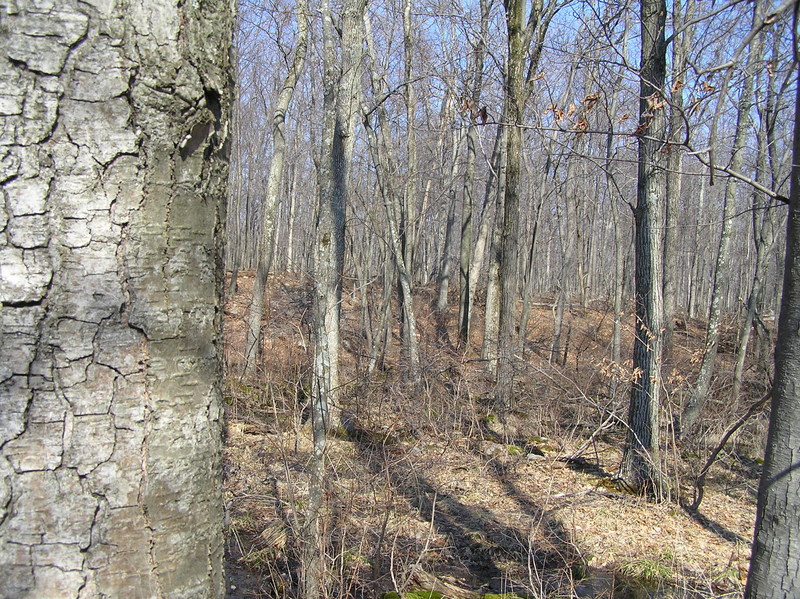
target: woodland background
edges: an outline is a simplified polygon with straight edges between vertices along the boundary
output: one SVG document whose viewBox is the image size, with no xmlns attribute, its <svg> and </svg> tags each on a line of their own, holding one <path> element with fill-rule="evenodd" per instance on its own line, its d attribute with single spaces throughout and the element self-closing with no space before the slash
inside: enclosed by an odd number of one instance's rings
<svg viewBox="0 0 800 599">
<path fill-rule="evenodd" d="M 783 268 L 796 78 L 792 13 L 767 2 L 670 2 L 655 52 L 663 58 L 661 85 L 644 72 L 644 5 L 622 2 L 535 2 L 519 19 L 520 43 L 513 43 L 514 3 L 347 2 L 311 8 L 305 4 L 241 2 L 236 42 L 239 70 L 228 218 L 226 333 L 229 493 L 241 591 L 288 597 L 299 587 L 309 596 L 374 596 L 413 590 L 472 598 L 489 592 L 541 596 L 570 592 L 583 596 L 736 596 L 743 592 L 766 423 Z M 643 206 L 642 167 L 655 164 L 650 283 L 661 324 L 645 339 L 636 305 L 637 209 Z M 623 452 L 632 442 L 631 386 L 655 376 L 656 436 L 645 478 L 628 475 Z M 658 342 L 657 375 L 645 376 L 632 359 L 636 339 L 648 347 Z M 641 139 L 655 149 L 643 158 Z M 520 132 L 516 151 L 508 133 Z"/>
</svg>

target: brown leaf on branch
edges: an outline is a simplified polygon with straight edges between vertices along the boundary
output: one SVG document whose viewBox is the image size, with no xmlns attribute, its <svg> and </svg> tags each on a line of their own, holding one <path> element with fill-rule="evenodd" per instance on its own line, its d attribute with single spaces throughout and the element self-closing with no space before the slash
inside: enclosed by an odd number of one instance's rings
<svg viewBox="0 0 800 599">
<path fill-rule="evenodd" d="M 650 126 L 652 119 L 648 119 L 648 120 L 642 123 L 635 129 L 631 135 L 635 135 L 634 136 L 643 134 Z"/>
<path fill-rule="evenodd" d="M 673 83 L 671 87 L 671 93 L 675 93 L 681 90 L 684 86 L 685 85 L 683 81 L 679 79 L 676 79 Z"/>
<path fill-rule="evenodd" d="M 580 119 L 573 125 L 572 130 L 581 134 L 587 130 L 589 126 L 588 120 L 584 119 Z"/>
<path fill-rule="evenodd" d="M 631 116 L 630 113 L 625 113 L 618 119 L 618 123 L 620 124 L 625 122 L 630 119 Z"/>
<path fill-rule="evenodd" d="M 601 92 L 595 92 L 597 93 L 586 95 L 583 100 L 586 105 L 586 112 L 590 111 L 596 105 L 599 100 L 601 96 Z"/>
<path fill-rule="evenodd" d="M 566 117 L 569 118 L 577 111 L 577 109 L 574 103 L 571 103 L 567 112 Z"/>
<path fill-rule="evenodd" d="M 661 110 L 666 106 L 667 102 L 665 98 L 661 97 L 657 92 L 646 98 L 649 109 L 654 110 Z"/>
</svg>

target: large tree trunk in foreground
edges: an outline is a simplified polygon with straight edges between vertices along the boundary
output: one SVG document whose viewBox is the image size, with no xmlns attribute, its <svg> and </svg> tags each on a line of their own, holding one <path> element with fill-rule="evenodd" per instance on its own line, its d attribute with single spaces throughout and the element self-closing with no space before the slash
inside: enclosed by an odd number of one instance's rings
<svg viewBox="0 0 800 599">
<path fill-rule="evenodd" d="M 784 282 L 775 355 L 775 376 L 767 444 L 762 475 L 759 487 L 754 542 L 745 597 L 749 599 L 774 599 L 800 596 L 800 466 L 800 340 L 800 87 L 797 87 L 789 215 L 787 230 Z"/>
<path fill-rule="evenodd" d="M 663 90 L 666 66 L 664 32 L 666 17 L 666 0 L 641 0 L 641 28 L 642 32 L 640 81 L 639 157 L 637 203 L 634 210 L 635 228 L 635 286 L 636 324 L 633 354 L 633 366 L 637 376 L 632 385 L 628 421 L 629 428 L 623 460 L 622 473 L 624 479 L 636 490 L 660 493 L 658 422 L 659 396 L 661 381 L 661 349 L 663 325 L 661 232 L 663 207 L 663 173 L 659 155 L 664 134 L 664 105 Z"/>
<path fill-rule="evenodd" d="M 0 597 L 34 597 L 220 597 L 224 596 L 221 447 L 220 337 L 226 153 L 231 65 L 228 60 L 233 21 L 230 2 L 207 0 L 199 10 L 195 3 L 133 2 L 103 11 L 89 3 L 63 0 L 55 11 L 3 13 L 3 54 L 0 75 L 6 84 L 0 128 L 5 153 L 0 177 L 6 201 L 2 216 L 2 362 L 0 369 Z"/>
</svg>

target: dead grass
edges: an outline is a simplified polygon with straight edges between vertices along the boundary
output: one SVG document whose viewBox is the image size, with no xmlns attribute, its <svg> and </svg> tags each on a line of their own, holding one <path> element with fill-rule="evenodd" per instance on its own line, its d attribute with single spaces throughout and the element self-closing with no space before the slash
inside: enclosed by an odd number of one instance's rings
<svg viewBox="0 0 800 599">
<path fill-rule="evenodd" d="M 725 396 L 725 377 L 733 357 L 725 353 L 705 430 L 691 443 L 667 446 L 663 466 L 676 491 L 673 502 L 655 504 L 631 495 L 614 482 L 625 431 L 619 423 L 626 411 L 625 366 L 608 367 L 611 317 L 603 305 L 570 309 L 568 355 L 563 367 L 547 362 L 553 315 L 545 305 L 534 310 L 524 357 L 517 366 L 518 389 L 515 410 L 501 423 L 491 404 L 491 382 L 479 360 L 479 330 L 466 350 L 437 341 L 434 318 L 421 298 L 417 307 L 423 342 L 424 386 L 414 391 L 404 384 L 397 340 L 384 370 L 364 379 L 358 297 L 345 293 L 343 377 L 347 382 L 343 407 L 352 415 L 356 431 L 339 431 L 329 443 L 326 458 L 330 474 L 325 509 L 330 597 L 379 597 L 387 591 L 409 591 L 424 570 L 446 587 L 474 594 L 514 592 L 531 597 L 606 596 L 640 584 L 665 597 L 739 597 L 745 581 L 755 509 L 755 489 L 763 432 L 763 417 L 741 431 L 709 477 L 699 518 L 690 517 L 677 503 L 677 493 L 688 495 L 693 476 L 729 422 L 738 416 Z M 255 380 L 237 378 L 252 276 L 240 272 L 240 292 L 226 304 L 226 495 L 230 517 L 230 551 L 238 577 L 229 597 L 291 597 L 296 584 L 298 537 L 307 493 L 311 437 L 303 416 L 308 393 L 309 344 L 307 324 L 309 294 L 306 282 L 283 275 L 270 282 L 269 310 L 264 322 L 263 370 Z M 692 359 L 703 342 L 702 323 L 688 322 L 679 335 L 666 383 L 668 392 L 664 423 L 680 405 L 694 378 Z M 761 382 L 754 376 L 747 384 L 756 393 Z"/>
</svg>

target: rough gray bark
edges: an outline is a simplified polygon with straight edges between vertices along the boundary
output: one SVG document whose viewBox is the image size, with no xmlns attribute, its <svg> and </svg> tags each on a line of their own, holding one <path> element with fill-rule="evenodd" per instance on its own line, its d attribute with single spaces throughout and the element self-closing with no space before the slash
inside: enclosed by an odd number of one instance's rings
<svg viewBox="0 0 800 599">
<path fill-rule="evenodd" d="M 268 276 L 273 262 L 279 200 L 283 179 L 286 149 L 285 128 L 286 115 L 298 80 L 304 67 L 308 42 L 308 29 L 307 0 L 300 0 L 297 5 L 297 23 L 298 31 L 293 62 L 290 66 L 275 105 L 272 126 L 272 158 L 267 177 L 267 185 L 262 212 L 261 230 L 256 261 L 256 274 L 253 285 L 253 294 L 248 313 L 246 335 L 244 372 L 245 376 L 251 376 L 255 374 L 260 355 L 261 337 L 261 325 L 264 308 L 264 297 Z"/>
<path fill-rule="evenodd" d="M 745 599 L 775 599 L 800 596 L 800 530 L 797 525 L 800 520 L 800 432 L 800 86 L 797 86 L 796 99 L 789 216 L 787 230 L 784 282 L 775 355 L 775 376 L 767 444 L 762 475 L 759 487 L 754 541 Z"/>
<path fill-rule="evenodd" d="M 499 232 L 494 220 L 502 217 L 502 208 L 505 180 L 505 151 L 507 127 L 501 123 L 497 129 L 490 164 L 490 171 L 485 187 L 483 208 L 481 212 L 479 227 L 473 250 L 469 273 L 469 293 L 468 304 L 472 306 L 481 270 L 481 266 L 484 262 L 487 244 L 490 249 L 488 261 L 484 331 L 484 337 L 482 345 L 482 358 L 491 360 L 490 366 L 492 371 L 495 365 L 493 361 L 496 356 L 498 337 L 499 312 L 498 299 L 498 262 Z M 491 213 L 494 207 L 494 219 Z"/>
<path fill-rule="evenodd" d="M 232 5 L 226 1 L 206 1 L 203 5 L 134 0 L 123 5 L 64 0 L 54 3 L 24 3 L 0 9 L 3 26 L 0 78 L 5 82 L 0 120 L 1 175 L 4 200 L 0 207 L 0 253 L 2 316 L 0 388 L 0 597 L 220 597 L 224 596 L 221 473 L 221 338 L 222 248 L 231 80 Z"/>
<path fill-rule="evenodd" d="M 633 489 L 660 494 L 661 480 L 659 462 L 658 417 L 661 380 L 661 360 L 663 320 L 662 285 L 662 259 L 661 236 L 659 229 L 663 221 L 663 169 L 659 155 L 664 137 L 664 108 L 666 101 L 663 96 L 666 65 L 665 35 L 666 9 L 665 0 L 640 0 L 641 40 L 639 133 L 637 200 L 634 210 L 635 232 L 635 288 L 636 322 L 633 355 L 633 365 L 636 377 L 632 384 L 628 420 L 628 432 L 622 466 L 622 476 Z"/>
<path fill-rule="evenodd" d="M 472 118 L 466 134 L 466 162 L 464 178 L 464 187 L 461 216 L 461 226 L 459 260 L 459 280 L 460 284 L 459 293 L 459 339 L 462 344 L 468 341 L 471 315 L 471 297 L 469 285 L 470 275 L 470 266 L 473 249 L 473 211 L 474 205 L 473 194 L 477 138 L 476 124 Z"/>
<path fill-rule="evenodd" d="M 481 358 L 487 362 L 488 370 L 492 373 L 496 372 L 499 337 L 500 289 L 500 262 L 501 226 L 497 221 L 502 221 L 504 212 L 504 203 L 506 179 L 506 152 L 502 150 L 505 145 L 508 127 L 502 124 L 498 130 L 499 149 L 497 156 L 497 186 L 494 192 L 495 214 L 494 225 L 491 229 L 491 237 L 489 249 L 485 314 L 483 342 L 481 352 Z M 491 187 L 487 183 L 487 190 Z"/>
<path fill-rule="evenodd" d="M 503 182 L 503 209 L 496 212 L 495 227 L 499 234 L 497 259 L 499 291 L 498 342 L 495 398 L 501 409 L 511 409 L 513 405 L 513 363 L 518 345 L 518 318 L 517 314 L 520 231 L 520 211 L 522 146 L 523 142 L 522 126 L 526 101 L 530 95 L 549 24 L 558 9 L 556 2 L 548 2 L 545 8 L 543 0 L 531 0 L 526 20 L 525 11 L 528 3 L 524 0 L 505 0 L 507 39 L 504 91 L 504 118 L 508 126 L 505 135 L 505 174 Z M 487 298 L 487 319 L 489 313 Z"/>
<path fill-rule="evenodd" d="M 321 418 L 330 426 L 331 420 L 329 410 L 336 409 L 335 395 L 338 390 L 339 321 L 344 253 L 345 209 L 349 187 L 348 182 L 353 146 L 353 135 L 359 87 L 363 35 L 361 22 L 365 0 L 350 0 L 343 8 L 340 25 L 335 26 L 329 4 L 323 7 L 323 33 L 325 50 L 324 97 L 324 118 L 319 180 L 320 184 L 320 197 L 315 235 L 314 254 L 315 304 L 314 323 L 316 348 L 315 353 L 315 384 L 319 385 L 316 404 Z M 341 56 L 337 56 L 336 46 L 337 30 L 341 30 Z"/>
<path fill-rule="evenodd" d="M 455 181 L 458 167 L 459 155 L 458 146 L 461 136 L 457 131 L 453 137 L 452 155 L 448 189 L 448 208 L 443 246 L 442 245 L 437 282 L 438 291 L 437 296 L 436 309 L 444 327 L 446 322 L 444 314 L 447 310 L 449 293 L 449 287 L 452 270 L 450 256 L 455 230 L 456 214 L 456 196 Z"/>
</svg>

